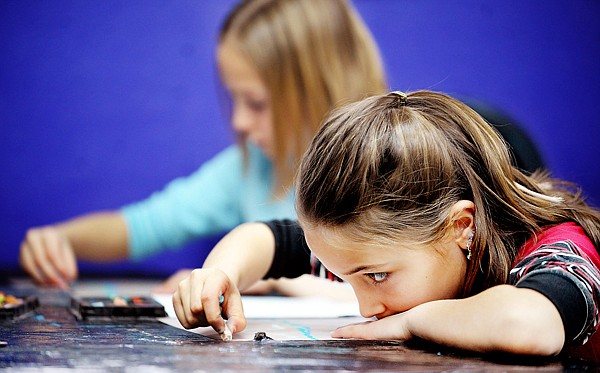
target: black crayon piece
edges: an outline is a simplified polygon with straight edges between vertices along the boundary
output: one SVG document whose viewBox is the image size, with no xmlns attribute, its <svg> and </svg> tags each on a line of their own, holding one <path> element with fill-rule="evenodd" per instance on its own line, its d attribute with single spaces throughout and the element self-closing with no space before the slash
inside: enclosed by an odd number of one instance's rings
<svg viewBox="0 0 600 373">
<path fill-rule="evenodd" d="M 256 332 L 253 339 L 255 341 L 260 341 L 258 342 L 265 340 L 274 340 L 265 333 L 267 332 Z"/>
</svg>

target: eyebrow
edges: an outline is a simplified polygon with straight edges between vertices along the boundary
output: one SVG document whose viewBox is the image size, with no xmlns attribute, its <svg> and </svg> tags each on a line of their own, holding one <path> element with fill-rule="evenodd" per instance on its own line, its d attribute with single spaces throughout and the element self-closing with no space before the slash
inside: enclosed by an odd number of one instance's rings
<svg viewBox="0 0 600 373">
<path fill-rule="evenodd" d="M 366 271 L 371 271 L 379 266 L 375 265 L 363 265 L 355 268 L 344 274 L 344 276 L 350 276 L 355 274 L 359 272 Z"/>
</svg>

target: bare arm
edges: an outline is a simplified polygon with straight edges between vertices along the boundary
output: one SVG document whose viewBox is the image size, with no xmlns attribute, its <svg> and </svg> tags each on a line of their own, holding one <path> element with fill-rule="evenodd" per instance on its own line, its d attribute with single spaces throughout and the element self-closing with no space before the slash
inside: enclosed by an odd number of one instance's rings
<svg viewBox="0 0 600 373">
<path fill-rule="evenodd" d="M 118 212 L 100 212 L 81 217 L 56 226 L 59 232 L 65 236 L 70 242 L 77 257 L 76 258 L 93 261 L 111 261 L 125 259 L 128 257 L 128 236 L 126 223 L 122 215 Z"/>
<path fill-rule="evenodd" d="M 245 223 L 236 228 L 220 240 L 208 256 L 203 265 L 203 268 L 218 268 L 227 274 L 240 290 L 244 290 L 263 278 L 269 270 L 273 260 L 275 248 L 275 240 L 273 234 L 266 224 L 260 223 Z"/>
<path fill-rule="evenodd" d="M 103 262 L 128 258 L 128 241 L 126 224 L 121 214 L 117 212 L 100 212 L 87 215 L 54 225 L 29 229 L 21 244 L 20 253 L 20 262 L 25 271 L 29 273 L 35 281 L 41 284 L 65 287 L 70 282 L 77 278 L 77 259 Z"/>
<path fill-rule="evenodd" d="M 407 339 L 417 337 L 451 347 L 481 352 L 489 352 L 496 351 L 519 354 L 548 356 L 558 354 L 562 349 L 565 338 L 563 323 L 558 311 L 550 300 L 534 290 L 519 288 L 509 285 L 499 285 L 486 290 L 474 296 L 465 299 L 432 301 L 415 307 L 408 311 L 373 322 L 348 326 L 338 329 L 333 333 L 333 337 L 376 339 Z"/>
</svg>

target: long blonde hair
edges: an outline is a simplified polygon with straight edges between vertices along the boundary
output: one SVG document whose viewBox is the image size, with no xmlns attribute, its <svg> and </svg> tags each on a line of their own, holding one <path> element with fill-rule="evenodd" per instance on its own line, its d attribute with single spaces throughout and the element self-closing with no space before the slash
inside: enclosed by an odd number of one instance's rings
<svg viewBox="0 0 600 373">
<path fill-rule="evenodd" d="M 270 92 L 275 138 L 274 168 L 278 180 L 285 188 L 291 185 L 299 160 L 327 112 L 339 105 L 358 100 L 370 95 L 384 93 L 386 89 L 386 79 L 379 51 L 367 27 L 348 1 L 340 0 L 250 0 L 240 2 L 224 22 L 220 35 L 220 41 L 231 42 L 254 66 Z"/>
<path fill-rule="evenodd" d="M 600 248 L 600 212 L 585 203 L 578 190 L 571 185 L 538 172 L 528 176 L 512 166 L 506 145 L 494 128 L 468 106 L 444 94 L 427 91 L 417 91 L 407 95 L 396 93 L 368 98 L 335 111 L 327 118 L 311 144 L 300 166 L 297 181 L 296 208 L 302 223 L 331 227 L 342 227 L 356 240 L 370 241 L 377 240 L 383 244 L 403 239 L 415 243 L 430 244 L 445 236 L 452 225 L 451 206 L 459 200 L 474 201 L 476 234 L 472 244 L 473 258 L 469 261 L 463 296 L 507 281 L 511 266 L 522 244 L 534 233 L 544 227 L 568 221 L 578 222 L 596 246 Z"/>
</svg>

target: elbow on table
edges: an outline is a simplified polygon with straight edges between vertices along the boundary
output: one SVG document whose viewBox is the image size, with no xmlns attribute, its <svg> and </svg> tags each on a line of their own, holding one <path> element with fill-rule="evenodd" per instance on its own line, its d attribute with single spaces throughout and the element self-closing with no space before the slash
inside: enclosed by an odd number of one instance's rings
<svg viewBox="0 0 600 373">
<path fill-rule="evenodd" d="M 509 310 L 505 315 L 499 325 L 501 325 L 501 331 L 492 337 L 492 342 L 493 350 L 500 352 L 504 352 L 513 354 L 539 356 L 554 356 L 560 353 L 563 348 L 565 340 L 564 331 L 561 320 L 560 327 L 556 327 L 555 320 L 552 320 L 553 315 L 549 317 L 546 315 L 534 315 L 530 318 L 526 317 L 518 310 Z"/>
</svg>

